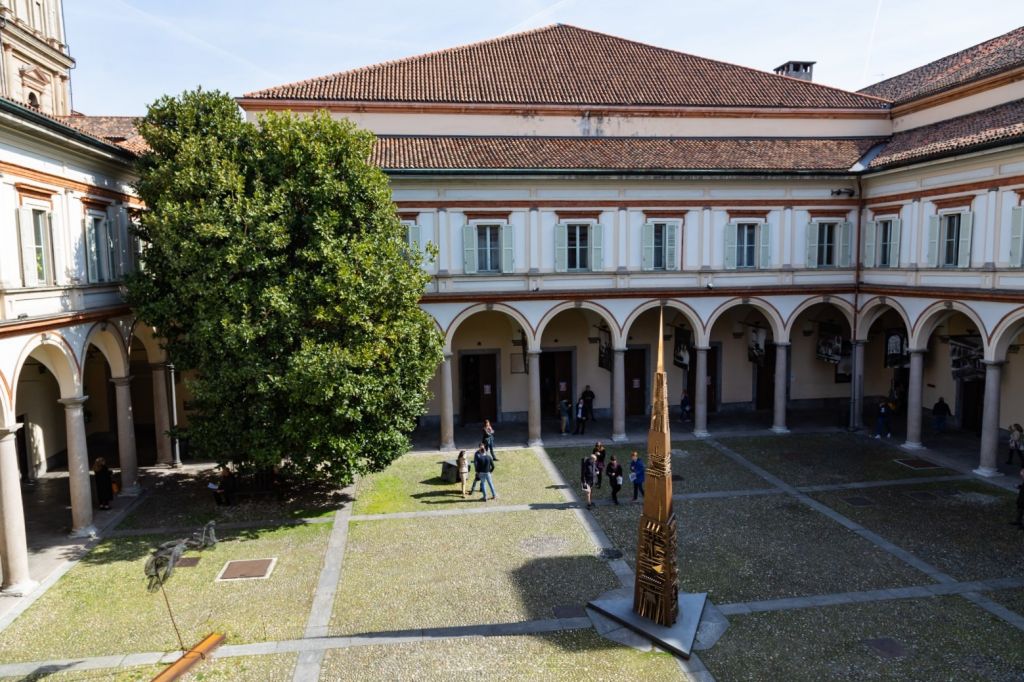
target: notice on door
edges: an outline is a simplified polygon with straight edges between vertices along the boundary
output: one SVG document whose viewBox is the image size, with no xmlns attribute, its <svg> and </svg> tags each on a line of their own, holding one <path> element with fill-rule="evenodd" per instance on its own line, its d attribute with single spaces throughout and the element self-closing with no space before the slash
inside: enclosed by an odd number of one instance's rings
<svg viewBox="0 0 1024 682">
<path fill-rule="evenodd" d="M 632 379 L 632 388 L 635 389 L 639 389 L 640 387 L 640 380 L 639 378 L 636 378 Z"/>
<path fill-rule="evenodd" d="M 491 395 L 492 392 L 490 384 L 484 384 L 483 387 L 483 394 L 486 395 Z"/>
<path fill-rule="evenodd" d="M 567 387 L 567 382 L 559 382 L 559 390 L 560 392 L 564 392 L 568 390 Z"/>
</svg>

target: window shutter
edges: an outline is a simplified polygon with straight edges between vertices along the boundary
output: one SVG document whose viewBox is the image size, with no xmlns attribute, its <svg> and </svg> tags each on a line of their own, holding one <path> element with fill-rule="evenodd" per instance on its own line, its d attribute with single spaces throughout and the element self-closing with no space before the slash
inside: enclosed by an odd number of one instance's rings
<svg viewBox="0 0 1024 682">
<path fill-rule="evenodd" d="M 505 224 L 501 226 L 500 233 L 501 259 L 501 272 L 506 273 L 510 273 L 514 271 L 514 255 L 515 237 L 514 226 Z"/>
<path fill-rule="evenodd" d="M 463 267 L 464 274 L 475 274 L 478 270 L 478 266 L 476 242 L 476 228 L 472 225 L 463 225 L 463 248 L 464 252 Z"/>
<path fill-rule="evenodd" d="M 590 267 L 590 271 L 603 271 L 603 225 L 596 223 L 589 227 Z"/>
<path fill-rule="evenodd" d="M 889 256 L 889 267 L 895 268 L 899 268 L 901 236 L 901 219 L 893 219 L 891 223 L 890 233 Z"/>
<path fill-rule="evenodd" d="M 1010 262 L 1010 267 L 1020 267 L 1022 264 L 1022 254 L 1024 243 L 1024 207 L 1013 207 L 1011 211 Z"/>
<path fill-rule="evenodd" d="M 98 281 L 96 250 L 96 236 L 92 226 L 90 217 L 87 217 L 82 220 L 85 248 L 84 261 L 86 272 L 86 280 L 90 283 L 94 283 Z"/>
<path fill-rule="evenodd" d="M 973 228 L 973 212 L 964 212 L 961 216 L 960 235 L 958 253 L 958 268 L 969 268 L 971 263 L 971 252 Z"/>
<path fill-rule="evenodd" d="M 407 233 L 406 234 L 408 248 L 412 252 L 416 252 L 420 250 L 420 226 L 416 223 L 408 223 L 406 226 Z"/>
<path fill-rule="evenodd" d="M 650 271 L 654 269 L 654 235 L 655 227 L 652 223 L 647 223 L 642 226 L 642 270 L 646 271 Z"/>
<path fill-rule="evenodd" d="M 16 209 L 21 246 L 23 286 L 32 287 L 38 285 L 37 268 L 34 231 L 32 221 L 32 210 L 25 208 Z"/>
<path fill-rule="evenodd" d="M 771 257 L 771 226 L 766 222 L 760 225 L 758 230 L 759 234 L 759 254 L 758 267 L 762 269 L 770 268 L 772 264 Z"/>
<path fill-rule="evenodd" d="M 679 234 L 681 230 L 681 225 L 677 225 L 673 223 L 666 223 L 664 236 L 665 240 L 665 264 L 666 270 L 680 270 L 679 257 Z"/>
<path fill-rule="evenodd" d="M 844 221 L 837 224 L 837 242 L 838 256 L 837 263 L 838 267 L 850 267 L 851 263 L 852 243 L 852 223 L 848 221 Z"/>
<path fill-rule="evenodd" d="M 560 223 L 555 225 L 555 272 L 567 272 L 567 224 Z"/>
<path fill-rule="evenodd" d="M 122 261 L 123 254 L 121 246 L 122 242 L 121 238 L 120 209 L 116 207 L 112 207 L 108 209 L 107 225 L 107 231 L 109 243 L 108 249 L 110 254 L 110 280 L 119 280 L 123 274 Z"/>
<path fill-rule="evenodd" d="M 64 246 L 63 239 L 58 238 L 54 213 L 48 211 L 47 218 L 48 237 L 51 247 L 52 269 L 51 278 L 54 284 L 58 284 L 63 283 L 66 276 L 67 266 L 65 261 Z M 58 277 L 58 273 L 63 273 L 59 276 Z"/>
<path fill-rule="evenodd" d="M 724 250 L 724 269 L 736 269 L 737 253 L 737 231 L 738 227 L 736 223 L 728 223 L 725 227 Z"/>
<path fill-rule="evenodd" d="M 805 266 L 809 268 L 817 268 L 818 237 L 818 227 L 817 223 L 812 222 L 807 225 L 806 249 Z"/>
<path fill-rule="evenodd" d="M 862 243 L 862 249 L 861 260 L 863 267 L 874 268 L 877 264 L 875 253 L 876 244 L 877 224 L 875 221 L 867 221 L 865 225 Z"/>
<path fill-rule="evenodd" d="M 938 253 L 940 226 L 940 219 L 939 215 L 929 216 L 928 229 L 928 235 L 926 257 L 927 267 L 938 267 Z"/>
</svg>

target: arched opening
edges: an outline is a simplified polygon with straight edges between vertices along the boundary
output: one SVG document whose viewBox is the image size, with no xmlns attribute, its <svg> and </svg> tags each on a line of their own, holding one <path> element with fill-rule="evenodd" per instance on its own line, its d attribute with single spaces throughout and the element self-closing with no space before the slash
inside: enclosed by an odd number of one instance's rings
<svg viewBox="0 0 1024 682">
<path fill-rule="evenodd" d="M 972 440 L 981 436 L 986 377 L 984 331 L 976 320 L 960 310 L 945 308 L 928 314 L 918 323 L 917 344 L 924 349 L 922 401 L 924 412 L 923 429 L 926 439 L 942 438 L 944 432 L 958 428 L 961 437 L 970 434 Z M 950 416 L 944 420 L 937 417 L 936 410 L 943 411 L 938 404 L 940 399 L 949 406 Z"/>
<path fill-rule="evenodd" d="M 910 377 L 910 338 L 905 319 L 896 308 L 887 304 L 875 304 L 861 312 L 859 339 L 864 342 L 863 393 L 861 408 L 864 426 L 881 436 L 888 436 L 893 430 L 902 431 L 902 417 L 905 413 Z M 888 404 L 892 413 L 881 419 L 879 407 L 883 402 Z"/>
<path fill-rule="evenodd" d="M 802 414 L 799 419 L 833 426 L 840 425 L 845 427 L 849 421 L 850 400 L 853 378 L 853 355 L 852 330 L 848 316 L 837 304 L 819 301 L 803 309 L 790 322 L 789 406 L 792 411 Z"/>
<path fill-rule="evenodd" d="M 995 361 L 1004 363 L 1001 368 L 1000 409 L 998 424 L 1003 430 L 1015 424 L 1024 425 L 1024 402 L 1019 398 L 1024 392 L 1024 359 L 1020 350 L 1024 344 L 1024 311 L 1019 311 L 1014 315 L 1009 317 L 994 333 L 991 352 Z M 1004 457 L 1002 452 L 998 452 L 996 464 L 1003 473 L 1014 474 L 1014 467 L 1021 467 L 1020 460 L 1009 460 Z"/>
<path fill-rule="evenodd" d="M 625 412 L 627 419 L 649 415 L 651 400 L 651 379 L 657 359 L 658 335 L 662 336 L 664 365 L 670 394 L 670 410 L 678 415 L 684 389 L 692 401 L 696 381 L 694 349 L 699 343 L 699 324 L 696 317 L 692 312 L 667 303 L 664 309 L 663 327 L 659 329 L 661 306 L 653 305 L 630 316 L 624 333 L 626 346 L 624 358 L 625 382 Z M 627 431 L 644 430 L 641 419 Z"/>
<path fill-rule="evenodd" d="M 709 415 L 718 412 L 721 416 L 744 415 L 736 424 L 761 428 L 771 425 L 775 398 L 776 339 L 780 337 L 778 316 L 763 306 L 737 302 L 720 309 L 711 320 L 707 358 L 707 408 Z"/>
</svg>

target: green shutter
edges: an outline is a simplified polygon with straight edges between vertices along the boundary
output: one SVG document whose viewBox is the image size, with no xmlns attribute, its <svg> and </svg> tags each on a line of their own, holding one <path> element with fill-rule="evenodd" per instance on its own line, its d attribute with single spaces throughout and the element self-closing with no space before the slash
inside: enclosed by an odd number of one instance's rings
<svg viewBox="0 0 1024 682">
<path fill-rule="evenodd" d="M 462 230 L 463 234 L 463 249 L 464 253 L 463 266 L 463 270 L 465 274 L 475 274 L 478 270 L 478 264 L 476 242 L 476 228 L 472 225 L 464 225 Z"/>
<path fill-rule="evenodd" d="M 965 212 L 961 214 L 960 235 L 958 250 L 958 268 L 969 268 L 971 263 L 971 252 L 973 229 L 973 212 Z"/>
<path fill-rule="evenodd" d="M 567 224 L 560 223 L 555 225 L 555 272 L 567 272 Z"/>
<path fill-rule="evenodd" d="M 416 223 L 406 224 L 407 232 L 407 244 L 410 251 L 415 252 L 420 250 L 420 226 Z"/>
<path fill-rule="evenodd" d="M 771 257 L 771 228 L 769 223 L 765 222 L 760 225 L 758 230 L 759 234 L 759 252 L 758 267 L 762 269 L 770 268 L 772 264 Z"/>
<path fill-rule="evenodd" d="M 737 224 L 731 222 L 725 225 L 724 246 L 724 269 L 736 269 L 737 255 Z"/>
<path fill-rule="evenodd" d="M 589 270 L 594 272 L 603 270 L 603 225 L 596 223 L 589 227 L 590 266 Z"/>
<path fill-rule="evenodd" d="M 926 257 L 926 264 L 930 267 L 937 267 L 939 263 L 939 247 L 940 218 L 937 214 L 929 217 L 928 221 L 928 225 Z"/>
<path fill-rule="evenodd" d="M 23 286 L 28 287 L 38 286 L 38 283 L 34 228 L 32 218 L 32 210 L 25 208 L 17 208 L 16 215 L 21 244 Z"/>
<path fill-rule="evenodd" d="M 845 268 L 851 266 L 852 240 L 852 223 L 848 221 L 838 222 L 836 227 L 837 231 L 837 247 L 838 251 L 837 266 Z"/>
<path fill-rule="evenodd" d="M 680 270 L 679 243 L 679 234 L 681 230 L 681 226 L 674 223 L 666 223 L 664 228 L 665 250 L 665 264 L 666 270 Z"/>
<path fill-rule="evenodd" d="M 646 271 L 650 271 L 654 269 L 654 238 L 655 226 L 650 223 L 645 223 L 642 227 L 642 270 Z"/>
<path fill-rule="evenodd" d="M 1020 267 L 1022 264 L 1022 252 L 1024 252 L 1024 219 L 1024 207 L 1012 207 L 1011 213 L 1010 234 L 1010 267 Z"/>
<path fill-rule="evenodd" d="M 86 256 L 87 282 L 94 283 L 100 281 L 100 276 L 99 257 L 96 232 L 93 219 L 87 216 L 83 221 L 86 249 Z"/>
<path fill-rule="evenodd" d="M 514 248 L 515 244 L 514 237 L 514 226 L 505 224 L 501 226 L 500 233 L 501 259 L 501 272 L 506 273 L 511 273 L 514 269 Z"/>
<path fill-rule="evenodd" d="M 805 266 L 808 268 L 817 268 L 818 238 L 818 224 L 814 222 L 810 222 L 807 226 L 806 235 L 806 245 Z"/>
<path fill-rule="evenodd" d="M 901 221 L 899 218 L 891 220 L 889 252 L 889 267 L 898 268 L 900 260 L 901 228 Z"/>
<path fill-rule="evenodd" d="M 876 243 L 877 223 L 874 221 L 869 221 L 865 223 L 862 245 L 861 263 L 865 267 L 872 268 L 877 265 L 875 254 Z"/>
</svg>

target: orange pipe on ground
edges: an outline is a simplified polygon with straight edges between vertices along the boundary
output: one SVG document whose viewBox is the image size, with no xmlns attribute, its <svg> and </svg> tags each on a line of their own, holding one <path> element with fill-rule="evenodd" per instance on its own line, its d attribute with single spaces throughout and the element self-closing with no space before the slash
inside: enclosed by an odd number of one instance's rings
<svg viewBox="0 0 1024 682">
<path fill-rule="evenodd" d="M 225 641 L 225 636 L 220 633 L 212 633 L 163 671 L 153 678 L 152 682 L 169 682 L 177 680 L 186 674 L 200 662 L 207 659 L 213 651 Z"/>
</svg>

